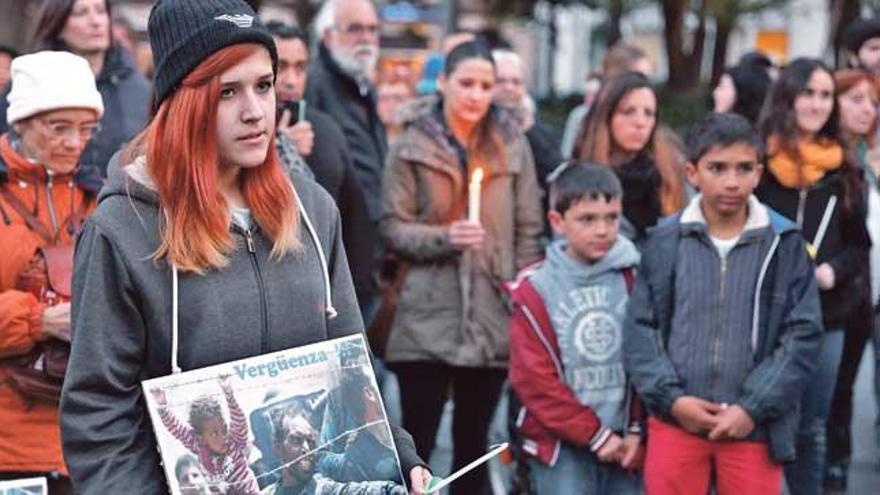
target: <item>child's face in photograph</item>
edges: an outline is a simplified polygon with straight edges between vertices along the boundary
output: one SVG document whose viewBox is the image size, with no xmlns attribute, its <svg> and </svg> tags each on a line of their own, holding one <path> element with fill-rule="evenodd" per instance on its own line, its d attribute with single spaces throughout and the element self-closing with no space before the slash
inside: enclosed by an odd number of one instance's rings
<svg viewBox="0 0 880 495">
<path fill-rule="evenodd" d="M 759 182 L 763 168 L 758 161 L 758 151 L 747 143 L 735 143 L 728 146 L 716 146 L 709 149 L 696 164 L 690 163 L 686 164 L 686 172 L 689 182 L 703 194 L 702 203 L 704 210 L 717 216 L 726 217 L 734 216 L 744 213 L 747 207 L 748 199 Z"/>
<path fill-rule="evenodd" d="M 587 197 L 575 202 L 562 214 L 556 211 L 551 211 L 548 215 L 552 228 L 556 234 L 564 236 L 567 240 L 567 246 L 566 251 L 569 256 L 585 263 L 593 263 L 602 259 L 611 249 L 617 240 L 622 207 L 620 198 L 614 198 L 607 200 L 601 196 L 594 199 Z"/>
<path fill-rule="evenodd" d="M 222 418 L 214 417 L 205 421 L 200 436 L 202 443 L 208 447 L 210 451 L 216 454 L 227 454 L 229 449 L 227 438 L 227 428 L 225 423 Z"/>
</svg>

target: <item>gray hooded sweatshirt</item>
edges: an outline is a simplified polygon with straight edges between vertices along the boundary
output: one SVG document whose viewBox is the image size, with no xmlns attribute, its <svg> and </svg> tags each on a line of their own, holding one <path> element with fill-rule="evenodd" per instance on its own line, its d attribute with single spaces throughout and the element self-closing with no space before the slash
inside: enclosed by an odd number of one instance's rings
<svg viewBox="0 0 880 495">
<path fill-rule="evenodd" d="M 593 409 L 603 425 L 618 431 L 625 429 L 628 409 L 627 398 L 627 381 L 624 374 L 622 350 L 623 330 L 629 296 L 622 270 L 636 267 L 641 257 L 632 242 L 621 235 L 606 256 L 594 264 L 586 264 L 566 254 L 566 240 L 557 241 L 548 248 L 546 260 L 530 279 L 540 295 L 550 316 L 560 349 L 565 381 L 580 403 Z"/>
<path fill-rule="evenodd" d="M 142 159 L 123 169 L 111 162 L 108 183 L 99 195 L 99 205 L 78 236 L 75 258 L 72 310 L 73 333 L 72 350 L 60 408 L 64 456 L 77 493 L 167 493 L 167 487 L 140 385 L 142 380 L 171 374 L 173 360 L 185 371 L 362 332 L 362 323 L 342 244 L 338 211 L 331 197 L 316 182 L 294 176 L 295 188 L 301 201 L 300 253 L 280 259 L 270 258 L 271 242 L 255 224 L 249 235 L 238 226 L 229 227 L 238 244 L 226 268 L 202 276 L 180 272 L 177 305 L 179 313 L 179 350 L 175 359 L 172 355 L 172 268 L 163 260 L 151 260 L 160 243 L 158 196 L 152 187 Z M 415 452 L 411 437 L 400 429 L 392 430 L 404 472 L 421 463 Z M 310 232 L 305 221 L 308 217 L 314 229 Z"/>
</svg>

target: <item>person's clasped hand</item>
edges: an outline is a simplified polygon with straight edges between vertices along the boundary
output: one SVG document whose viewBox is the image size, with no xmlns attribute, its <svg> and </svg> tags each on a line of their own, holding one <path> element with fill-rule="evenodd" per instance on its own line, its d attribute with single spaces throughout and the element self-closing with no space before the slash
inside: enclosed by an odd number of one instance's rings
<svg viewBox="0 0 880 495">
<path fill-rule="evenodd" d="M 685 396 L 676 399 L 670 412 L 682 428 L 695 435 L 706 435 L 709 440 L 740 440 L 747 437 L 754 430 L 755 425 L 752 419 L 742 406 L 736 405 L 718 404 L 695 397 Z"/>
<path fill-rule="evenodd" d="M 63 303 L 52 306 L 49 306 L 44 309 L 42 319 L 42 336 L 45 338 L 55 338 L 66 342 L 70 342 L 70 330 L 71 324 L 70 303 Z"/>
</svg>

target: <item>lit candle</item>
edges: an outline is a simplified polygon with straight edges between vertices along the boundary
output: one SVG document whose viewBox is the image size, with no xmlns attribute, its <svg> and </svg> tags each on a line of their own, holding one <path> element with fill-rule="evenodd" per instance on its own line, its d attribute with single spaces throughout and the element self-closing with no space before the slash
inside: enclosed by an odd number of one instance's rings
<svg viewBox="0 0 880 495">
<path fill-rule="evenodd" d="M 477 168 L 472 174 L 469 186 L 468 221 L 479 223 L 480 221 L 480 204 L 481 184 L 483 177 L 483 172 L 482 168 Z"/>
</svg>

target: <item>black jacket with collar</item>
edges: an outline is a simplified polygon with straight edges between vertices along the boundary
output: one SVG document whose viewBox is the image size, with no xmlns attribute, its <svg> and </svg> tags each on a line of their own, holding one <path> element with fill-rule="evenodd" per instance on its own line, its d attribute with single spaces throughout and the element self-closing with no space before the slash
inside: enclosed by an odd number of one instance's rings
<svg viewBox="0 0 880 495">
<path fill-rule="evenodd" d="M 827 262 L 835 271 L 835 285 L 832 289 L 820 291 L 823 319 L 826 331 L 843 329 L 850 314 L 856 307 L 868 281 L 867 270 L 871 241 L 866 228 L 866 205 L 860 190 L 855 192 L 854 201 L 848 207 L 844 203 L 844 177 L 840 171 L 831 172 L 811 186 L 800 190 L 783 186 L 769 170 L 764 173 L 762 180 L 755 193 L 760 200 L 795 223 L 800 218 L 800 229 L 805 239 L 812 244 L 832 196 L 837 198 L 825 235 L 817 251 L 815 262 L 817 266 Z"/>
<path fill-rule="evenodd" d="M 306 111 L 306 120 L 311 123 L 315 134 L 314 150 L 304 159 L 315 176 L 315 180 L 330 193 L 340 211 L 344 244 L 358 300 L 362 304 L 368 301 L 375 289 L 372 273 L 373 260 L 371 251 L 362 247 L 374 245 L 377 241 L 377 232 L 371 226 L 363 191 L 360 186 L 342 129 L 328 114 L 309 106 Z"/>
<path fill-rule="evenodd" d="M 387 145 L 386 134 L 376 110 L 376 98 L 373 88 L 365 85 L 361 86 L 336 63 L 325 45 L 321 43 L 318 55 L 311 64 L 305 98 L 310 105 L 330 115 L 342 129 L 348 145 L 348 151 L 359 181 L 368 209 L 370 220 L 374 223 L 378 222 L 381 211 L 381 184 Z"/>
</svg>

